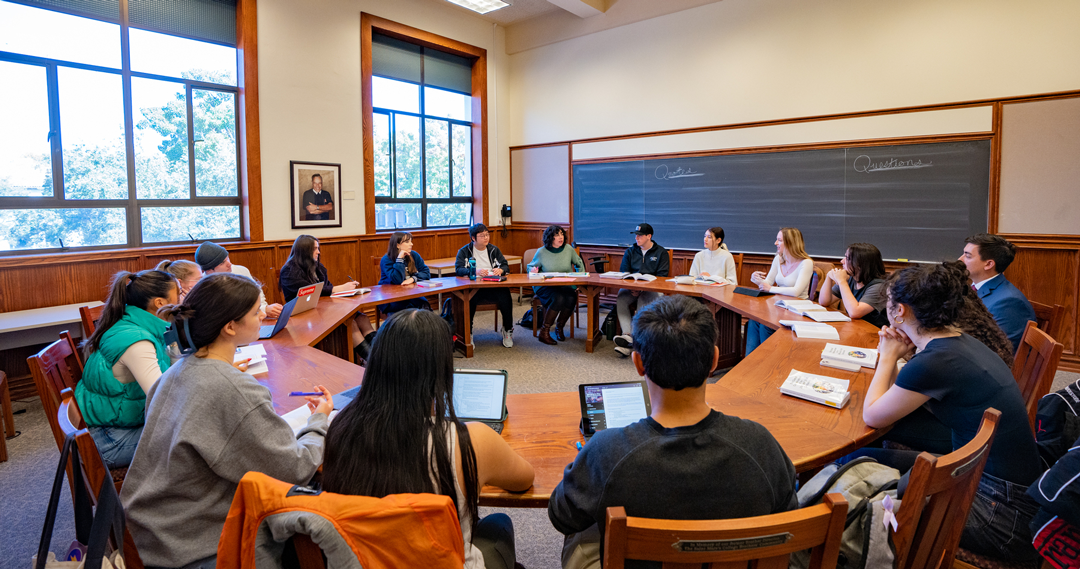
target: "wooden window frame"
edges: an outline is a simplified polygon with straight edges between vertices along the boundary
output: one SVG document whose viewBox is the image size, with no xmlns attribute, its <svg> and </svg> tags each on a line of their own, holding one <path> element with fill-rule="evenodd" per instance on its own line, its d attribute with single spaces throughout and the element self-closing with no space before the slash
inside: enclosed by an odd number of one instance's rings
<svg viewBox="0 0 1080 569">
<path fill-rule="evenodd" d="M 362 12 L 361 17 L 361 78 L 362 134 L 364 173 L 365 234 L 376 234 L 374 163 L 372 80 L 372 36 L 375 32 L 414 44 L 474 60 L 471 74 L 472 104 L 472 217 L 475 222 L 488 223 L 488 195 L 487 92 L 487 50 Z M 444 229 L 427 227 L 423 231 Z"/>
</svg>

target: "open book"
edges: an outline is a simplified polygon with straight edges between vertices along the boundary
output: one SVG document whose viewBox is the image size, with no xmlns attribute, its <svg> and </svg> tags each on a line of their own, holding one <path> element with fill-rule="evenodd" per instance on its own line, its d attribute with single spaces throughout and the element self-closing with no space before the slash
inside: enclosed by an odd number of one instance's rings
<svg viewBox="0 0 1080 569">
<path fill-rule="evenodd" d="M 782 393 L 839 409 L 844 407 L 851 397 L 848 391 L 849 381 L 801 372 L 793 369 L 780 388 Z"/>
<path fill-rule="evenodd" d="M 590 276 L 588 272 L 530 272 L 528 275 L 530 279 L 541 279 L 564 278 L 582 278 Z"/>
<path fill-rule="evenodd" d="M 862 367 L 875 368 L 878 354 L 876 349 L 854 347 L 828 343 L 821 353 L 821 365 L 851 371 L 857 371 Z"/>
<path fill-rule="evenodd" d="M 808 313 L 818 311 L 828 311 L 825 307 L 813 302 L 809 300 L 795 299 L 786 298 L 778 300 L 775 304 L 777 307 L 784 308 L 788 310 L 807 317 Z"/>
<path fill-rule="evenodd" d="M 729 283 L 722 278 L 717 276 L 700 276 L 696 278 L 688 275 L 681 275 L 667 280 L 670 282 L 674 282 L 681 285 L 728 285 Z"/>
<path fill-rule="evenodd" d="M 623 279 L 628 279 L 639 280 L 649 282 L 657 280 L 655 276 L 638 273 L 633 273 L 614 271 L 610 271 L 599 275 L 600 278 Z"/>
<path fill-rule="evenodd" d="M 779 320 L 780 324 L 791 328 L 799 338 L 810 339 L 839 340 L 839 335 L 836 329 L 828 324 L 813 322 L 786 320 Z"/>
<path fill-rule="evenodd" d="M 848 322 L 852 320 L 846 315 L 838 311 L 816 310 L 809 310 L 803 314 L 817 322 Z"/>
<path fill-rule="evenodd" d="M 359 294 L 363 294 L 370 293 L 372 289 L 366 288 L 356 288 L 356 289 L 334 293 L 330 295 L 333 298 L 341 298 L 350 297 Z"/>
</svg>

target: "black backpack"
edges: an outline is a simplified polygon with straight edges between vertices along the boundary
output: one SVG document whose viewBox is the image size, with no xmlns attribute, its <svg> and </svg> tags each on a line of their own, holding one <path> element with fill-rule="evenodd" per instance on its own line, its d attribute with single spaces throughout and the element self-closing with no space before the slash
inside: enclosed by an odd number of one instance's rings
<svg viewBox="0 0 1080 569">
<path fill-rule="evenodd" d="M 451 335 L 455 334 L 456 328 L 452 300 L 452 298 L 446 298 L 443 303 L 441 310 L 440 316 L 448 325 Z"/>
<path fill-rule="evenodd" d="M 1045 467 L 1053 465 L 1070 450 L 1070 445 L 1080 437 L 1080 380 L 1077 381 L 1056 392 L 1050 393 L 1040 399 L 1037 410 L 1035 435 Z"/>
<path fill-rule="evenodd" d="M 526 329 L 531 330 L 533 329 L 533 321 L 534 317 L 533 310 L 529 309 L 523 314 L 522 318 L 518 321 L 518 325 Z"/>
</svg>

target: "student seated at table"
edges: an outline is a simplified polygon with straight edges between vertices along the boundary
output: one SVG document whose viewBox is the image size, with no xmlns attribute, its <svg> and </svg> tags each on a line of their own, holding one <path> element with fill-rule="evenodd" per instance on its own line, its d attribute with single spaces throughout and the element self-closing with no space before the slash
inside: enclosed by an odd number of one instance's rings
<svg viewBox="0 0 1080 569">
<path fill-rule="evenodd" d="M 201 268 L 197 263 L 187 260 L 179 259 L 177 260 L 162 260 L 154 269 L 167 272 L 176 277 L 179 284 L 179 289 L 178 300 L 182 302 L 186 295 L 204 274 Z"/>
<path fill-rule="evenodd" d="M 533 291 L 544 307 L 544 318 L 538 338 L 540 342 L 550 345 L 556 345 L 558 341 L 565 341 L 564 326 L 577 308 L 578 291 L 575 286 L 534 286 Z M 528 269 L 543 272 L 574 272 L 583 271 L 584 263 L 573 247 L 568 247 L 566 241 L 566 231 L 558 225 L 551 225 L 545 229 L 542 237 L 543 247 L 536 250 L 532 260 L 528 265 Z M 551 331 L 554 324 L 554 339 Z"/>
<path fill-rule="evenodd" d="M 705 249 L 695 254 L 689 273 L 692 276 L 696 278 L 704 276 L 720 277 L 730 285 L 737 285 L 738 274 L 736 264 L 724 241 L 724 229 L 718 226 L 706 230 L 704 236 L 704 243 Z"/>
<path fill-rule="evenodd" d="M 250 271 L 244 266 L 231 264 L 227 250 L 216 243 L 208 241 L 201 244 L 197 249 L 195 255 L 195 262 L 199 264 L 205 275 L 217 273 L 231 273 L 244 276 L 254 281 Z M 281 313 L 282 305 L 277 303 L 268 304 L 264 294 L 260 289 L 260 304 L 266 318 L 277 318 Z"/>
<path fill-rule="evenodd" d="M 653 229 L 649 223 L 641 223 L 632 232 L 635 236 L 635 243 L 624 252 L 619 272 L 637 273 L 665 277 L 669 276 L 670 271 L 668 253 L 666 249 L 653 241 Z M 630 355 L 633 345 L 633 337 L 629 333 L 632 323 L 633 310 L 640 310 L 663 295 L 657 292 L 625 289 L 620 289 L 617 296 L 617 315 L 623 333 L 614 338 L 616 352 L 625 357 Z"/>
<path fill-rule="evenodd" d="M 461 423 L 450 404 L 454 395 L 453 347 L 443 320 L 433 312 L 407 309 L 391 316 L 379 329 L 363 379 L 363 386 L 355 399 L 341 410 L 327 433 L 323 488 L 334 493 L 380 497 L 401 493 L 432 493 L 450 496 L 456 505 L 465 545 L 465 568 L 512 569 L 515 563 L 513 529 L 510 518 L 504 514 L 494 514 L 478 519 L 478 500 L 481 487 L 488 483 L 512 491 L 525 491 L 531 486 L 535 475 L 532 466 L 513 451 L 500 435 L 483 423 Z"/>
<path fill-rule="evenodd" d="M 955 326 L 962 332 L 971 336 L 978 340 L 997 354 L 1011 370 L 1014 362 L 1013 347 L 1006 334 L 998 325 L 993 316 L 979 298 L 976 290 L 971 287 L 964 287 L 965 301 L 961 307 Z M 946 263 L 953 266 L 955 270 L 967 273 L 966 267 L 959 261 L 953 261 Z"/>
<path fill-rule="evenodd" d="M 334 405 L 325 387 L 317 386 L 324 395 L 307 399 L 312 415 L 297 437 L 286 421 L 276 414 L 269 390 L 250 375 L 233 366 L 236 348 L 258 340 L 261 319 L 260 286 L 249 278 L 229 273 L 207 275 L 192 289 L 184 303 L 165 308 L 162 313 L 176 323 L 181 346 L 190 351 L 165 373 L 150 391 L 143 437 L 120 493 L 131 534 L 147 567 L 214 568 L 217 545 L 239 480 L 249 471 L 258 471 L 292 484 L 307 484 L 321 463 L 328 416 Z"/>
<path fill-rule="evenodd" d="M 413 251 L 412 234 L 398 231 L 394 233 L 389 240 L 387 254 L 382 257 L 380 265 L 381 275 L 378 284 L 410 285 L 418 281 L 431 280 L 430 271 L 419 253 Z M 424 297 L 392 302 L 379 307 L 384 314 L 390 314 L 408 308 L 416 308 L 430 310 L 430 302 Z"/>
<path fill-rule="evenodd" d="M 471 243 L 460 248 L 455 259 L 455 274 L 460 277 L 469 277 L 468 259 L 475 259 L 476 277 L 492 275 L 498 276 L 505 275 L 507 268 L 507 261 L 497 246 L 490 244 L 490 233 L 484 224 L 478 223 L 469 228 Z M 513 347 L 512 335 L 514 326 L 511 294 L 508 288 L 482 288 L 477 290 L 471 301 L 470 308 L 470 323 L 473 319 L 478 305 L 484 303 L 495 303 L 503 319 L 502 344 L 508 348 Z"/>
<path fill-rule="evenodd" d="M 842 304 L 848 316 L 853 319 L 860 318 L 880 328 L 888 323 L 885 314 L 886 295 L 885 290 L 885 279 L 887 275 L 881 254 L 877 247 L 868 243 L 854 243 L 849 245 L 841 262 L 842 268 L 830 270 L 825 276 L 820 289 L 819 304 L 829 306 L 837 302 Z"/>
<path fill-rule="evenodd" d="M 321 292 L 321 296 L 329 296 L 334 293 L 351 291 L 359 287 L 359 282 L 351 281 L 336 286 L 331 283 L 326 267 L 320 262 L 321 254 L 319 242 L 315 237 L 308 235 L 300 235 L 295 240 L 288 259 L 281 269 L 279 275 L 279 285 L 287 303 L 297 297 L 300 288 L 321 282 L 325 283 Z M 348 325 L 353 350 L 358 360 L 365 360 L 369 351 L 371 338 L 374 334 L 375 330 L 368 317 L 359 311 Z"/>
<path fill-rule="evenodd" d="M 879 332 L 879 362 L 864 399 L 863 416 L 866 425 L 876 428 L 894 427 L 886 437 L 918 449 L 908 451 L 867 448 L 855 454 L 867 454 L 905 473 L 913 466 L 915 457 L 923 450 L 940 453 L 940 449 L 927 449 L 919 445 L 920 430 L 933 424 L 924 414 L 951 433 L 950 452 L 969 442 L 977 433 L 984 410 L 993 407 L 1003 414 L 959 545 L 982 555 L 1016 561 L 1035 560 L 1028 524 L 1039 506 L 1024 493 L 1041 473 L 1041 461 L 1029 423 L 1026 407 L 1010 369 L 985 345 L 954 327 L 965 299 L 963 290 L 968 286 L 966 273 L 952 264 L 912 267 L 897 272 L 889 279 L 887 313 L 891 323 Z M 898 374 L 896 363 L 903 355 L 911 358 Z"/>
<path fill-rule="evenodd" d="M 119 272 L 113 278 L 101 317 L 94 331 L 82 345 L 86 362 L 81 380 L 76 384 L 75 397 L 90 432 L 109 469 L 129 465 L 143 430 L 146 395 L 171 364 L 164 336 L 169 324 L 157 315 L 160 308 L 177 302 L 179 285 L 172 274 L 157 270 L 148 270 L 137 273 Z"/>
<path fill-rule="evenodd" d="M 711 312 L 702 303 L 680 295 L 663 297 L 640 310 L 633 321 L 634 350 L 632 358 L 637 373 L 645 378 L 651 402 L 651 416 L 625 427 L 604 429 L 595 434 L 564 472 L 564 477 L 552 493 L 547 510 L 554 528 L 566 535 L 562 559 L 564 568 L 600 567 L 606 509 L 611 506 L 623 506 L 629 516 L 669 519 L 726 519 L 765 515 L 797 509 L 795 468 L 775 438 L 762 424 L 717 412 L 706 403 L 706 380 L 717 365 L 719 351 L 715 344 L 718 332 Z"/>
<path fill-rule="evenodd" d="M 813 272 L 813 261 L 805 251 L 804 241 L 800 229 L 785 227 L 778 232 L 775 244 L 777 251 L 768 273 L 757 271 L 752 274 L 751 280 L 761 290 L 775 294 L 790 296 L 802 299 L 807 299 Z M 746 354 L 750 353 L 775 331 L 755 321 L 750 321 L 747 326 Z"/>
<path fill-rule="evenodd" d="M 959 259 L 968 269 L 973 286 L 978 292 L 979 297 L 1012 343 L 1014 353 L 1018 348 L 1028 321 L 1036 321 L 1036 316 L 1034 310 L 1024 294 L 1002 275 L 1015 258 L 1016 247 L 1004 238 L 991 234 L 977 234 L 966 239 L 963 253 Z"/>
</svg>

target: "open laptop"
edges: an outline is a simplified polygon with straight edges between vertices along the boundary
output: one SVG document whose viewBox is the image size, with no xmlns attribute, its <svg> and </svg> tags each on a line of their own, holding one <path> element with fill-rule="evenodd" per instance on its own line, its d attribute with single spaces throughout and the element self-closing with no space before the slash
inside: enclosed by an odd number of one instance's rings
<svg viewBox="0 0 1080 569">
<path fill-rule="evenodd" d="M 292 315 L 300 314 L 314 308 L 318 303 L 321 296 L 321 292 L 324 286 L 325 282 L 319 282 L 312 285 L 306 286 L 299 289 L 296 299 L 296 306 L 293 311 Z"/>
<path fill-rule="evenodd" d="M 264 325 L 260 327 L 260 332 L 259 339 L 269 339 L 285 328 L 298 299 L 294 299 L 285 304 L 275 324 L 271 325 Z"/>
<path fill-rule="evenodd" d="M 585 384 L 579 385 L 579 397 L 582 416 L 580 430 L 587 441 L 595 433 L 607 428 L 626 426 L 646 417 L 652 412 L 648 391 L 644 381 L 629 381 L 613 383 Z"/>
<path fill-rule="evenodd" d="M 504 370 L 488 370 L 454 369 L 454 396 L 453 407 L 458 419 L 464 422 L 475 421 L 484 423 L 499 433 L 503 432 L 503 423 L 507 417 L 507 411 L 505 405 L 508 381 L 508 373 Z"/>
</svg>

